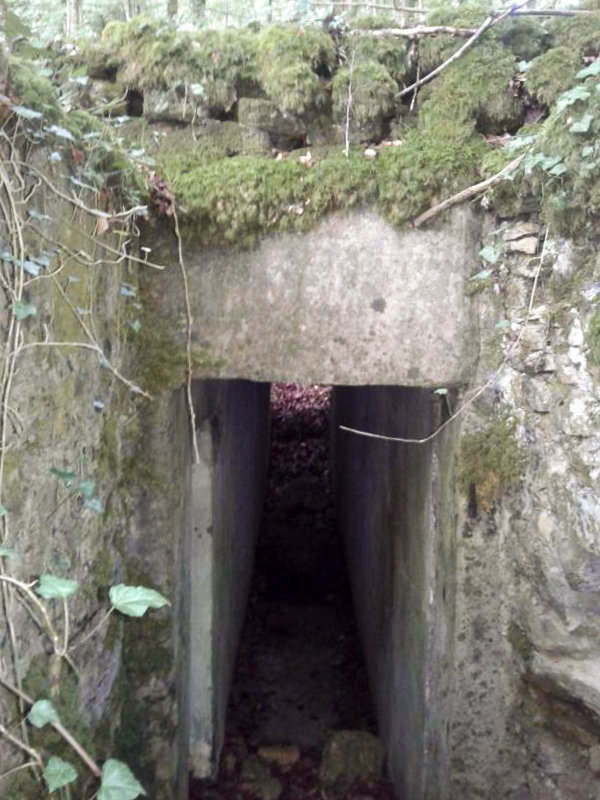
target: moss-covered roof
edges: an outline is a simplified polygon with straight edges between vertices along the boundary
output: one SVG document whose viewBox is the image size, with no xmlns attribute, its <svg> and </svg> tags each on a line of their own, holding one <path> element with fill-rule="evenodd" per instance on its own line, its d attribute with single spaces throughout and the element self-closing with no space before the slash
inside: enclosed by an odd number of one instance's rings
<svg viewBox="0 0 600 800">
<path fill-rule="evenodd" d="M 352 31 L 330 33 L 321 26 L 284 25 L 238 30 L 178 30 L 143 19 L 108 25 L 100 42 L 86 49 L 83 56 L 93 85 L 87 96 L 102 94 L 102 86 L 113 87 L 106 95 L 140 98 L 138 106 L 146 121 L 127 124 L 122 132 L 168 184 L 179 207 L 181 224 L 189 223 L 195 237 L 207 242 L 234 241 L 246 243 L 278 230 L 303 230 L 324 214 L 359 204 L 377 203 L 391 223 L 403 226 L 427 208 L 501 168 L 519 152 L 528 152 L 520 168 L 487 197 L 502 211 L 519 212 L 525 195 L 535 196 L 545 218 L 571 233 L 593 223 L 600 210 L 595 181 L 600 104 L 595 58 L 600 42 L 600 12 L 571 19 L 511 18 L 489 30 L 471 50 L 413 96 L 400 98 L 399 91 L 437 66 L 465 41 L 446 34 L 411 41 L 391 35 L 370 36 L 369 30 L 381 31 L 387 20 L 365 18 Z M 456 9 L 439 9 L 430 16 L 427 23 L 476 28 L 487 15 L 487 4 L 467 3 Z M 490 139 L 508 141 L 503 149 L 491 150 Z M 378 152 L 363 152 L 370 143 Z"/>
</svg>

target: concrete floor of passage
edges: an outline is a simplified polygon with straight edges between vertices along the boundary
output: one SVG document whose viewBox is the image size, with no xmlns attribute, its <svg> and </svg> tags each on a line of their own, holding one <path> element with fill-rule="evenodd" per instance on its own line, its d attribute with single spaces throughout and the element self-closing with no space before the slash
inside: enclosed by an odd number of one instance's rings
<svg viewBox="0 0 600 800">
<path fill-rule="evenodd" d="M 257 548 L 256 564 L 229 703 L 225 746 L 242 738 L 250 750 L 268 744 L 296 744 L 304 754 L 321 750 L 330 732 L 342 729 L 374 730 L 374 717 L 350 593 L 341 534 L 336 525 L 329 450 L 331 389 L 280 384 L 272 386 L 272 432 L 268 487 L 262 527 Z"/>
</svg>

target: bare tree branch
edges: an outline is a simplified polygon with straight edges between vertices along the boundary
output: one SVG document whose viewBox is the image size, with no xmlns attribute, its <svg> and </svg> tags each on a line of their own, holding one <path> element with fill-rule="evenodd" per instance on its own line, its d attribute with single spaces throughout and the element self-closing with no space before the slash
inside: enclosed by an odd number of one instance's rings
<svg viewBox="0 0 600 800">
<path fill-rule="evenodd" d="M 437 204 L 416 218 L 413 223 L 414 227 L 420 227 L 444 211 L 477 195 L 503 180 L 505 176 L 514 170 L 524 158 L 526 154 L 525 152 L 507 165 L 499 172 L 490 178 L 469 187 Z"/>
<path fill-rule="evenodd" d="M 459 28 L 448 26 L 418 26 L 413 28 L 395 28 L 372 30 L 355 30 L 351 32 L 352 35 L 373 37 L 396 36 L 411 38 L 419 36 L 434 35 L 444 33 L 451 35 L 463 37 L 471 37 L 476 31 L 472 28 Z"/>
<path fill-rule="evenodd" d="M 429 82 L 448 66 L 457 60 L 469 50 L 483 34 L 487 30 L 491 27 L 499 23 L 507 17 L 514 14 L 533 0 L 520 0 L 520 2 L 501 12 L 493 11 L 489 15 L 471 37 L 443 63 L 418 81 L 407 87 L 397 94 L 396 97 L 402 97 Z"/>
<path fill-rule="evenodd" d="M 407 6 L 396 6 L 380 4 L 369 4 L 358 2 L 335 2 L 335 0 L 330 0 L 330 2 L 325 2 L 322 0 L 311 0 L 311 6 L 341 7 L 348 8 L 348 7 L 357 8 L 383 10 L 394 12 L 400 12 L 424 15 L 428 13 L 426 10 Z"/>
</svg>

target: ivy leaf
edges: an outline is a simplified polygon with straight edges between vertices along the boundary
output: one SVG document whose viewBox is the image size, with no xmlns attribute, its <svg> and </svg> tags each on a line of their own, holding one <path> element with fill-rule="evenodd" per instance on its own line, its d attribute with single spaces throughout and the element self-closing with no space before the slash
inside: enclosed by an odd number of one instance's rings
<svg viewBox="0 0 600 800">
<path fill-rule="evenodd" d="M 586 78 L 592 76 L 600 75 L 600 59 L 598 58 L 588 66 L 582 69 L 578 72 L 576 77 L 581 79 Z"/>
<path fill-rule="evenodd" d="M 120 295 L 127 297 L 132 297 L 136 296 L 137 292 L 136 288 L 130 284 L 126 283 L 122 283 L 119 290 Z"/>
<path fill-rule="evenodd" d="M 142 323 L 138 320 L 136 319 L 129 322 L 129 326 L 137 333 L 141 330 L 142 326 Z"/>
<path fill-rule="evenodd" d="M 78 485 L 78 490 L 83 496 L 83 497 L 88 499 L 93 497 L 95 493 L 96 487 L 96 483 L 90 480 L 81 481 Z"/>
<path fill-rule="evenodd" d="M 114 759 L 109 759 L 103 766 L 101 787 L 98 794 L 98 800 L 134 800 L 141 795 L 146 795 L 144 789 L 124 763 Z"/>
<path fill-rule="evenodd" d="M 45 221 L 52 220 L 50 216 L 41 213 L 34 208 L 30 208 L 28 212 L 29 217 L 35 220 L 41 221 Z"/>
<path fill-rule="evenodd" d="M 0 558 L 12 558 L 16 557 L 16 552 L 2 545 L 0 545 Z"/>
<path fill-rule="evenodd" d="M 8 510 L 4 505 L 0 504 L 0 518 L 4 516 L 8 513 Z"/>
<path fill-rule="evenodd" d="M 54 706 L 49 700 L 43 699 L 34 703 L 27 716 L 28 721 L 37 728 L 41 728 L 50 723 L 59 723 L 60 721 L 58 714 Z"/>
<path fill-rule="evenodd" d="M 437 388 L 439 389 L 435 389 L 433 393 L 437 395 L 444 396 L 448 394 L 448 389 L 446 388 Z"/>
<path fill-rule="evenodd" d="M 75 581 L 70 579 L 65 579 L 45 574 L 40 577 L 39 582 L 35 590 L 37 594 L 46 599 L 51 599 L 58 598 L 65 599 L 76 593 L 79 588 L 79 584 Z"/>
<path fill-rule="evenodd" d="M 73 480 L 75 476 L 75 472 L 71 470 L 62 471 L 52 466 L 49 471 L 63 482 L 63 484 L 68 488 L 72 487 Z"/>
<path fill-rule="evenodd" d="M 77 779 L 78 774 L 74 767 L 67 762 L 53 755 L 49 760 L 45 769 L 43 775 L 48 785 L 48 790 L 50 793 L 71 783 Z"/>
<path fill-rule="evenodd" d="M 484 280 L 491 276 L 493 271 L 490 269 L 484 269 L 469 278 L 469 281 L 473 281 Z"/>
<path fill-rule="evenodd" d="M 593 154 L 594 150 L 594 146 L 591 145 L 587 145 L 583 147 L 582 152 L 582 158 L 586 158 Z"/>
<path fill-rule="evenodd" d="M 498 329 L 502 329 L 507 328 L 510 326 L 510 322 L 506 319 L 502 319 L 496 323 L 494 327 Z"/>
<path fill-rule="evenodd" d="M 493 264 L 497 263 L 499 258 L 502 253 L 502 244 L 497 244 L 495 245 L 488 245 L 483 248 L 478 254 L 482 259 L 488 263 Z"/>
<path fill-rule="evenodd" d="M 59 151 L 54 151 L 49 155 L 49 160 L 53 163 L 59 163 L 62 161 L 62 157 Z"/>
<path fill-rule="evenodd" d="M 13 307 L 15 316 L 19 322 L 20 322 L 31 316 L 37 315 L 37 307 L 31 303 L 27 303 L 20 301 L 16 301 Z"/>
<path fill-rule="evenodd" d="M 557 100 L 557 114 L 561 114 L 564 110 L 578 101 L 585 100 L 589 98 L 592 94 L 583 86 L 578 86 L 563 93 Z"/>
<path fill-rule="evenodd" d="M 22 265 L 24 270 L 29 274 L 35 277 L 37 277 L 41 271 L 41 267 L 32 260 L 26 259 Z"/>
<path fill-rule="evenodd" d="M 66 140 L 70 141 L 75 142 L 75 138 L 72 133 L 68 130 L 64 128 L 57 125 L 53 125 L 45 129 L 46 131 Z"/>
<path fill-rule="evenodd" d="M 50 258 L 47 254 L 43 253 L 38 256 L 31 256 L 30 260 L 34 262 L 40 266 L 46 268 L 50 266 Z"/>
<path fill-rule="evenodd" d="M 93 402 L 93 407 L 95 411 L 101 411 L 104 407 L 104 403 L 102 400 L 96 399 Z"/>
<path fill-rule="evenodd" d="M 122 614 L 133 617 L 142 617 L 150 607 L 157 609 L 169 604 L 169 601 L 156 591 L 140 586 L 135 587 L 120 584 L 111 587 L 109 594 L 111 605 Z"/>
<path fill-rule="evenodd" d="M 573 133 L 587 133 L 589 130 L 594 118 L 592 114 L 585 114 L 581 119 L 574 123 L 569 127 L 569 131 Z"/>
<path fill-rule="evenodd" d="M 559 176 L 567 172 L 567 166 L 563 163 L 559 163 L 549 170 L 549 174 L 555 176 Z"/>
<path fill-rule="evenodd" d="M 102 501 L 96 497 L 92 497 L 90 498 L 85 498 L 83 503 L 84 508 L 93 511 L 94 513 L 101 514 L 103 509 Z"/>
<path fill-rule="evenodd" d="M 23 118 L 28 119 L 39 119 L 43 117 L 42 113 L 26 107 L 18 105 L 15 105 L 11 107 L 12 112 Z"/>
</svg>

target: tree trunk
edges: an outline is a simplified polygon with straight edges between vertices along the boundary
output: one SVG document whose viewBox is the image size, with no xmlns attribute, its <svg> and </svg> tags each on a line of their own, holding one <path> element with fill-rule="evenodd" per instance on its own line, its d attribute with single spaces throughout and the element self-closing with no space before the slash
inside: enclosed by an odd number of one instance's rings
<svg viewBox="0 0 600 800">
<path fill-rule="evenodd" d="M 66 35 L 67 39 L 73 38 L 76 34 L 82 22 L 82 0 L 67 0 L 66 9 Z"/>
<path fill-rule="evenodd" d="M 206 5 L 206 0 L 188 0 L 189 9 L 192 15 L 192 20 L 195 25 L 200 25 L 204 17 Z"/>
</svg>

